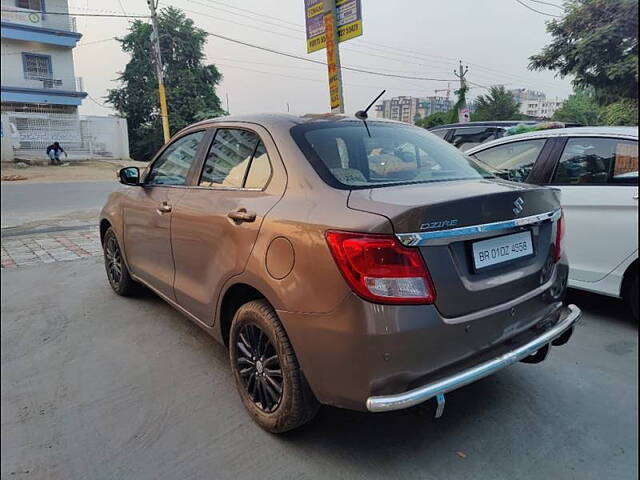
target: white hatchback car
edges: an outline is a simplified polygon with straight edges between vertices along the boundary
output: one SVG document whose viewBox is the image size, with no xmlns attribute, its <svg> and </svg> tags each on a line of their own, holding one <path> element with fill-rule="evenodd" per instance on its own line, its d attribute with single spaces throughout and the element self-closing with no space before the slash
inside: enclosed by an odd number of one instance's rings
<svg viewBox="0 0 640 480">
<path fill-rule="evenodd" d="M 562 192 L 562 203 L 566 224 L 565 246 L 570 265 L 569 286 L 576 288 L 626 299 L 636 319 L 638 318 L 638 127 L 578 127 L 534 132 L 506 137 L 471 148 L 466 153 L 492 169 L 499 176 L 514 181 L 557 186 Z"/>
</svg>

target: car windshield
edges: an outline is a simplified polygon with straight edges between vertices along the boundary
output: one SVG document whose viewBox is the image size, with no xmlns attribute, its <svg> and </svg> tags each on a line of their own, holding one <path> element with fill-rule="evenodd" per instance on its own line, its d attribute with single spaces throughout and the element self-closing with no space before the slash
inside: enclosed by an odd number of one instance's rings
<svg viewBox="0 0 640 480">
<path fill-rule="evenodd" d="M 331 185 L 341 188 L 367 188 L 386 185 L 487 178 L 494 177 L 491 173 L 475 161 L 433 134 L 421 128 L 392 123 L 367 122 L 368 130 L 363 122 L 350 121 L 298 125 L 291 130 L 292 136 L 321 177 Z"/>
</svg>

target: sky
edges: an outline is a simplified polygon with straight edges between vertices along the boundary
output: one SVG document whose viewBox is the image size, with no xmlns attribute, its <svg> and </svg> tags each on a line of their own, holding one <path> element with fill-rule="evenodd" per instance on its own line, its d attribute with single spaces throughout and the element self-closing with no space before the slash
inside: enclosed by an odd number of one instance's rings
<svg viewBox="0 0 640 480">
<path fill-rule="evenodd" d="M 526 88 L 545 92 L 548 98 L 566 98 L 571 92 L 570 79 L 556 78 L 554 72 L 532 72 L 527 69 L 528 57 L 539 52 L 551 40 L 544 23 L 551 18 L 526 8 L 513 0 L 362 0 L 363 36 L 339 44 L 342 65 L 390 74 L 443 79 L 439 81 L 392 78 L 343 70 L 345 112 L 352 113 L 365 107 L 385 88 L 384 98 L 402 95 L 433 96 L 436 89 L 451 89 L 451 98 L 458 82 L 453 72 L 460 60 L 469 67 L 467 78 L 472 83 L 471 97 L 486 93 L 489 85 L 504 84 L 506 88 Z M 216 91 L 223 104 L 233 114 L 289 111 L 293 113 L 325 112 L 330 109 L 326 66 L 289 58 L 210 36 L 205 48 L 206 62 L 215 64 L 224 76 Z M 324 50 L 307 55 L 304 28 L 304 0 L 182 0 L 171 2 L 160 0 L 160 7 L 171 5 L 182 9 L 201 29 L 242 41 L 324 62 L 327 58 Z M 123 70 L 128 58 L 113 38 L 125 35 L 131 20 L 126 18 L 77 17 L 78 31 L 84 35 L 74 51 L 76 75 L 83 78 L 84 89 L 91 95 L 83 101 L 80 112 L 86 115 L 106 115 L 116 113 L 104 103 L 107 90 L 117 86 L 118 72 Z M 149 14 L 146 0 L 69 0 L 69 11 L 78 13 Z M 561 9 L 525 0 L 530 6 L 550 14 L 560 14 Z"/>
</svg>

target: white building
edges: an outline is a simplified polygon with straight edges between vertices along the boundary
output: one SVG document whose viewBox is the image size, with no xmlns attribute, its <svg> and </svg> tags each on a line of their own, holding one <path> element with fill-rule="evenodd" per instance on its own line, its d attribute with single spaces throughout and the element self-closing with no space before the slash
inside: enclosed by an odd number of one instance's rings
<svg viewBox="0 0 640 480">
<path fill-rule="evenodd" d="M 519 89 L 510 90 L 511 92 L 519 103 L 519 112 L 525 115 L 541 119 L 547 119 L 552 117 L 556 110 L 557 110 L 562 106 L 563 100 L 558 99 L 552 100 L 547 100 L 546 96 L 543 92 L 528 90 L 523 88 Z"/>
<path fill-rule="evenodd" d="M 42 157 L 45 147 L 54 141 L 59 141 L 68 152 L 77 158 L 108 157 L 119 158 L 128 157 L 126 121 L 115 117 L 79 117 L 78 107 L 87 95 L 83 88 L 82 80 L 75 75 L 73 51 L 82 35 L 76 31 L 75 19 L 68 15 L 67 0 L 1 0 L 1 44 L 2 48 L 1 81 L 1 94 L 3 161 L 12 160 L 11 149 L 15 157 Z M 98 122 L 102 130 L 91 130 Z"/>
<path fill-rule="evenodd" d="M 380 104 L 376 105 L 376 117 L 383 118 L 414 124 L 417 118 L 423 118 L 438 112 L 445 112 L 451 109 L 452 105 L 451 101 L 443 97 L 422 97 L 400 96 L 385 100 Z"/>
</svg>

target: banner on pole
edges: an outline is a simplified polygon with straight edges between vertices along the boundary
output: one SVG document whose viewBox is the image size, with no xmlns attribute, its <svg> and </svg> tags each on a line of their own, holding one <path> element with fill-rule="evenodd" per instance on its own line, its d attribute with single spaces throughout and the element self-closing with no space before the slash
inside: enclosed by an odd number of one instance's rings
<svg viewBox="0 0 640 480">
<path fill-rule="evenodd" d="M 333 15 L 329 14 L 324 16 L 324 21 L 325 31 L 328 32 L 328 37 L 326 42 L 327 54 L 327 60 L 329 81 L 330 101 L 330 105 L 332 110 L 340 107 L 340 89 L 337 62 L 337 43 L 335 38 L 331 38 L 334 36 L 335 28 L 333 21 Z"/>
<path fill-rule="evenodd" d="M 342 42 L 359 36 L 363 34 L 361 0 L 336 0 L 338 42 Z M 305 8 L 307 49 L 308 53 L 320 50 L 326 47 L 326 41 L 324 19 L 324 0 L 305 0 Z"/>
<path fill-rule="evenodd" d="M 458 121 L 461 123 L 465 123 L 470 122 L 470 111 L 468 107 L 463 107 L 458 110 Z"/>
</svg>

